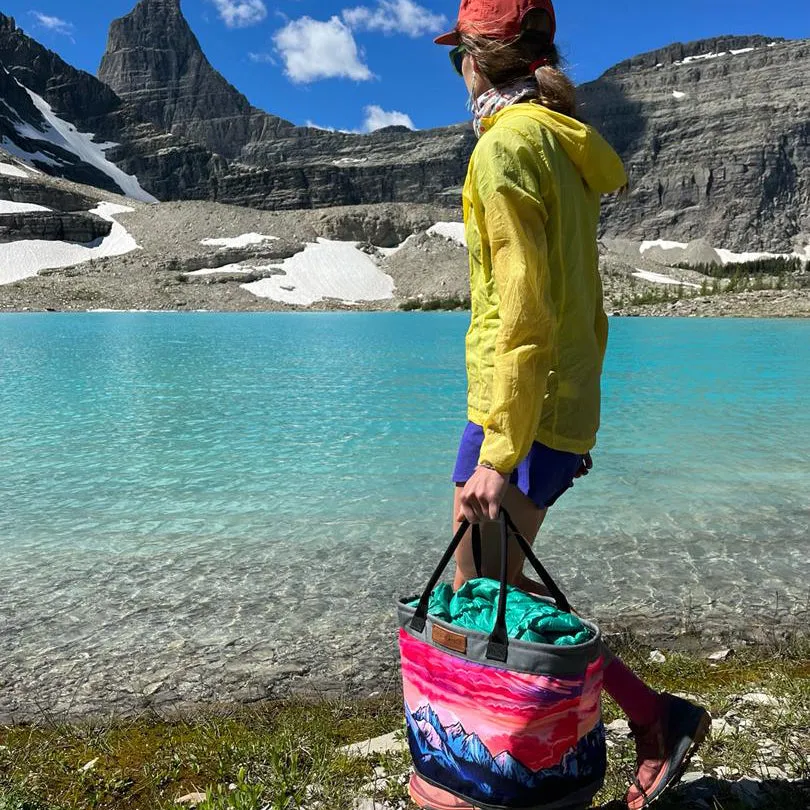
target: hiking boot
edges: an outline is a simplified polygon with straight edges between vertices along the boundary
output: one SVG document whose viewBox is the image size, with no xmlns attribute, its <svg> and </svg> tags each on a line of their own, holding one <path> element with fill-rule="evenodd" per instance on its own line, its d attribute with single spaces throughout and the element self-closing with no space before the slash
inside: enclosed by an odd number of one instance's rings
<svg viewBox="0 0 810 810">
<path fill-rule="evenodd" d="M 409 784 L 409 793 L 411 798 L 416 805 L 424 810 L 475 810 L 474 806 L 470 805 L 447 791 L 429 784 L 416 773 L 412 771 Z"/>
<path fill-rule="evenodd" d="M 637 770 L 633 785 L 627 793 L 626 802 L 629 810 L 643 810 L 679 781 L 692 756 L 708 734 L 711 726 L 711 717 L 706 710 L 685 700 L 666 694 L 661 694 L 662 708 L 660 719 L 650 726 L 640 727 L 630 724 L 635 738 L 637 753 Z"/>
</svg>

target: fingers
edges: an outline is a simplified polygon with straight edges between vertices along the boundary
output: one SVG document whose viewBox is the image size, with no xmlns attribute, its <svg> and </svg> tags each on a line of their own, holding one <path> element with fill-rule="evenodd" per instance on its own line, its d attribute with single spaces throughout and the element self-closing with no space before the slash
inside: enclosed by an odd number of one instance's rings
<svg viewBox="0 0 810 810">
<path fill-rule="evenodd" d="M 464 492 L 460 499 L 460 513 L 456 520 L 466 520 L 473 525 L 481 522 L 481 507 L 474 495 Z"/>
<path fill-rule="evenodd" d="M 480 523 L 498 519 L 501 504 L 508 482 L 508 477 L 486 468 L 479 468 L 469 480 L 462 491 L 459 501 L 459 513 L 457 520 L 465 519 L 471 523 Z"/>
</svg>

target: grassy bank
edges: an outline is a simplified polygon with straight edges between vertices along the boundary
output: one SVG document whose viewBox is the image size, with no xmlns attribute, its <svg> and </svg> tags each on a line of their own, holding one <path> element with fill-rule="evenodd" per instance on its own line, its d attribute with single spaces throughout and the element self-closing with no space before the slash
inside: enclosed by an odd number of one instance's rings
<svg viewBox="0 0 810 810">
<path fill-rule="evenodd" d="M 354 701 L 268 703 L 220 710 L 178 720 L 149 715 L 123 720 L 69 725 L 45 718 L 40 726 L 0 728 L 0 810 L 49 810 L 127 808 L 134 810 L 176 810 L 178 798 L 194 793 L 202 810 L 290 810 L 301 807 L 349 810 L 361 795 L 395 806 L 405 800 L 404 778 L 408 767 L 407 755 L 395 752 L 359 759 L 340 752 L 341 746 L 402 728 L 400 697 L 395 692 L 372 700 Z M 757 776 L 769 779 L 766 806 L 788 810 L 806 810 L 810 801 L 802 786 L 788 779 L 810 780 L 810 644 L 803 641 L 772 648 L 743 648 L 721 661 L 664 651 L 664 661 L 651 661 L 650 648 L 626 638 L 617 643 L 623 656 L 656 688 L 695 694 L 724 724 L 702 749 L 696 765 L 713 785 L 711 799 L 697 798 L 685 786 L 664 807 L 708 807 L 717 810 L 738 810 L 746 805 L 732 788 L 739 776 Z M 633 742 L 620 733 L 610 738 L 608 779 L 601 799 L 604 804 L 623 796 L 632 763 Z M 616 707 L 606 700 L 606 723 L 619 717 Z"/>
</svg>

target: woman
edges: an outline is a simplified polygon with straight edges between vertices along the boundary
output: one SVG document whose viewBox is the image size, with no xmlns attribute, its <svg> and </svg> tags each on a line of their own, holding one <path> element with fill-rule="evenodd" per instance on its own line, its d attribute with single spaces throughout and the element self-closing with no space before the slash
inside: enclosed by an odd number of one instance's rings
<svg viewBox="0 0 810 810">
<path fill-rule="evenodd" d="M 461 441 L 454 476 L 456 529 L 462 519 L 484 524 L 483 576 L 498 577 L 497 527 L 492 523 L 503 504 L 529 542 L 534 540 L 552 503 L 588 471 L 599 424 L 601 371 L 609 333 L 598 269 L 597 232 L 601 194 L 618 191 L 628 182 L 620 159 L 596 131 L 576 120 L 575 88 L 559 67 L 559 57 L 554 44 L 556 21 L 551 0 L 463 0 L 455 29 L 435 42 L 454 46 L 451 56 L 467 87 L 479 141 L 470 161 L 463 199 L 470 263 L 472 314 L 467 340 L 468 424 Z M 605 669 L 605 689 L 629 716 L 637 745 L 638 770 L 627 796 L 628 809 L 639 810 L 676 782 L 686 762 L 711 725 L 708 713 L 687 701 L 651 690 L 614 657 Z M 415 778 L 411 794 L 422 807 L 458 807 L 459 803 Z M 543 587 L 522 575 L 523 559 L 516 545 L 510 549 L 510 582 L 527 591 L 544 594 Z M 456 588 L 476 575 L 469 536 L 457 554 Z"/>
</svg>

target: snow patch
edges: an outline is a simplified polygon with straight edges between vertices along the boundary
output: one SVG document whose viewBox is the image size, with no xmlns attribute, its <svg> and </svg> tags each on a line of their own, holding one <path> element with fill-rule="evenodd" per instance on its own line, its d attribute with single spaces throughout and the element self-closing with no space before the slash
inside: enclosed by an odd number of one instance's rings
<svg viewBox="0 0 810 810">
<path fill-rule="evenodd" d="M 467 247 L 464 223 L 458 222 L 438 222 L 429 228 L 426 233 L 430 236 L 439 236 L 454 242 L 463 247 Z"/>
<path fill-rule="evenodd" d="M 29 176 L 27 172 L 12 164 L 0 162 L 0 175 L 2 175 L 20 178 L 28 178 Z"/>
<path fill-rule="evenodd" d="M 42 270 L 74 266 L 93 259 L 122 255 L 138 249 L 138 245 L 125 228 L 112 218 L 117 214 L 134 210 L 116 203 L 102 202 L 91 212 L 113 223 L 111 233 L 106 237 L 87 244 L 82 244 L 44 240 L 20 240 L 8 243 L 0 244 L 0 284 L 6 284 L 37 275 Z"/>
<path fill-rule="evenodd" d="M 51 211 L 48 207 L 30 203 L 21 203 L 4 200 L 0 200 L 0 214 L 6 214 L 25 213 L 37 211 Z"/>
<path fill-rule="evenodd" d="M 732 263 L 744 263 L 767 259 L 786 258 L 801 257 L 799 253 L 793 254 L 779 254 L 764 252 L 750 252 L 738 253 L 721 248 L 716 250 L 724 265 Z"/>
<path fill-rule="evenodd" d="M 191 277 L 194 276 L 201 276 L 219 274 L 247 274 L 259 270 L 267 269 L 267 266 L 261 267 L 250 266 L 236 263 L 232 263 L 218 268 L 204 268 L 199 270 L 187 272 L 183 275 Z"/>
<path fill-rule="evenodd" d="M 59 167 L 60 163 L 49 156 L 40 151 L 34 152 L 28 152 L 19 147 L 5 136 L 0 143 L 3 149 L 13 156 L 25 162 L 31 170 L 39 173 L 39 170 L 31 164 L 35 161 L 51 167 Z M 32 133 L 36 133 L 36 137 L 42 139 L 42 133 L 31 128 Z"/>
<path fill-rule="evenodd" d="M 700 285 L 683 281 L 661 274 L 640 269 L 637 269 L 632 275 L 635 277 L 649 282 L 661 284 L 688 287 L 699 289 Z"/>
<path fill-rule="evenodd" d="M 278 239 L 278 237 L 259 234 L 252 231 L 251 233 L 243 234 L 239 236 L 230 238 L 209 238 L 201 240 L 200 244 L 212 246 L 217 246 L 229 248 L 237 248 L 244 247 Z"/>
<path fill-rule="evenodd" d="M 248 291 L 256 296 L 294 305 L 309 306 L 324 299 L 336 299 L 350 304 L 362 301 L 374 301 L 393 298 L 394 280 L 381 271 L 370 256 L 358 249 L 358 243 L 327 240 L 320 237 L 316 243 L 307 244 L 303 251 L 281 262 L 267 266 L 279 268 L 283 274 L 241 285 Z"/>
<path fill-rule="evenodd" d="M 804 260 L 810 260 L 810 245 L 802 250 L 797 250 L 789 254 L 783 254 L 767 252 L 735 252 L 727 249 L 719 248 L 713 248 L 724 265 L 732 263 L 744 263 L 767 259 L 775 259 L 782 258 L 787 259 L 798 258 Z M 690 246 L 686 243 L 663 240 L 643 241 L 639 249 L 640 254 L 644 254 L 652 248 L 659 248 L 665 251 L 685 250 Z M 673 257 L 677 260 L 679 256 Z"/>
<path fill-rule="evenodd" d="M 710 60 L 722 57 L 722 56 L 726 55 L 726 52 L 718 53 L 711 52 L 713 53 L 702 54 L 686 57 L 682 60 L 674 62 L 675 65 L 680 65 L 691 64 L 697 62 Z"/>
<path fill-rule="evenodd" d="M 687 243 L 676 242 L 664 240 L 655 240 L 651 241 L 645 241 L 640 244 L 640 252 L 642 255 L 650 249 L 653 248 L 660 248 L 663 250 L 684 249 L 688 247 Z"/>
<path fill-rule="evenodd" d="M 679 91 L 673 91 L 672 94 L 673 98 L 677 100 L 682 100 L 686 98 L 687 94 L 683 92 Z"/>
<path fill-rule="evenodd" d="M 106 158 L 104 151 L 116 145 L 112 143 L 101 144 L 93 142 L 93 133 L 80 133 L 74 125 L 60 118 L 54 114 L 50 105 L 39 95 L 21 85 L 28 94 L 46 121 L 47 127 L 42 131 L 28 124 L 17 125 L 16 130 L 23 137 L 40 140 L 47 140 L 55 145 L 73 153 L 81 160 L 97 168 L 113 180 L 127 197 L 145 202 L 157 202 L 157 199 L 143 189 L 135 176 L 127 174 Z M 52 158 L 47 158 L 43 161 L 55 165 L 60 165 Z M 40 156 L 27 155 L 26 159 L 43 160 Z M 5 149 L 12 150 L 4 143 Z"/>
<path fill-rule="evenodd" d="M 369 159 L 367 157 L 359 158 L 344 157 L 336 160 L 333 163 L 333 165 L 338 166 L 342 166 L 355 165 L 367 163 Z"/>
<path fill-rule="evenodd" d="M 739 49 L 732 49 L 728 51 L 702 54 L 686 57 L 682 60 L 677 61 L 672 64 L 676 65 L 685 65 L 703 61 L 711 60 L 730 55 L 734 56 L 749 53 L 757 50 L 756 46 Z M 772 48 L 772 45 L 767 46 Z"/>
</svg>

